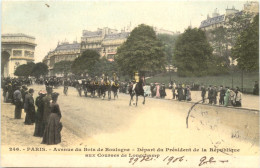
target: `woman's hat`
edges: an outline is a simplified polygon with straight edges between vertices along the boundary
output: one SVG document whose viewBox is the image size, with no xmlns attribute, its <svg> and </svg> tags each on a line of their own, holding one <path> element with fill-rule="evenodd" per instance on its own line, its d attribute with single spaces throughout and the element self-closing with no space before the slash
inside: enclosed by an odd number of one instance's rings
<svg viewBox="0 0 260 168">
<path fill-rule="evenodd" d="M 42 90 L 41 90 L 37 93 L 40 95 L 46 95 L 48 93 L 46 91 Z"/>
</svg>

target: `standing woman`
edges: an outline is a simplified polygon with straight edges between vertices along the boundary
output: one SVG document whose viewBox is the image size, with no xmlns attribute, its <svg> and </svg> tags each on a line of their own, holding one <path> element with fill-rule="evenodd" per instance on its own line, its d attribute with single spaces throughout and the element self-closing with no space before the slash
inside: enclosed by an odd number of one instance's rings
<svg viewBox="0 0 260 168">
<path fill-rule="evenodd" d="M 186 93 L 186 99 L 187 101 L 191 101 L 191 92 L 189 86 L 187 86 L 186 89 L 187 90 Z"/>
<path fill-rule="evenodd" d="M 35 121 L 35 109 L 33 95 L 34 91 L 33 89 L 29 89 L 29 93 L 27 95 L 26 93 L 25 100 L 24 108 L 26 115 L 24 124 L 25 123 L 27 125 L 32 125 Z"/>
<path fill-rule="evenodd" d="M 43 136 L 42 144 L 52 145 L 53 144 L 57 144 L 61 142 L 61 133 L 62 125 L 60 121 L 61 117 L 61 114 L 59 106 L 57 103 L 57 101 L 59 94 L 57 93 L 53 93 L 52 96 L 52 101 L 50 105 L 51 107 L 51 113 L 48 119 L 48 122 L 45 128 Z"/>
<path fill-rule="evenodd" d="M 230 91 L 229 87 L 225 87 L 227 88 L 226 94 L 225 92 L 224 102 L 224 106 L 228 106 L 229 104 L 230 95 Z"/>
<path fill-rule="evenodd" d="M 44 124 L 43 119 L 44 105 L 43 98 L 46 94 L 46 92 L 44 91 L 40 91 L 38 94 L 40 95 L 36 98 L 36 102 L 35 103 L 37 107 L 36 119 L 35 123 L 35 127 L 34 136 L 38 137 L 42 137 L 44 132 Z"/>
</svg>

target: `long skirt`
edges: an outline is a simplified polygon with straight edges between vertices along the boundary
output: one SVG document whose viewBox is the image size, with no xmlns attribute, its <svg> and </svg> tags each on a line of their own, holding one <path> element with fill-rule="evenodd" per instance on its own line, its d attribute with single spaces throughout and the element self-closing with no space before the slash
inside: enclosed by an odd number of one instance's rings
<svg viewBox="0 0 260 168">
<path fill-rule="evenodd" d="M 44 125 L 43 121 L 36 121 L 35 123 L 35 127 L 34 136 L 39 137 L 43 137 L 44 131 Z"/>
<path fill-rule="evenodd" d="M 38 137 L 42 137 L 44 132 L 45 127 L 43 119 L 43 110 L 39 110 L 39 107 L 38 110 L 36 114 L 35 127 L 34 136 Z"/>
<path fill-rule="evenodd" d="M 52 145 L 53 144 L 57 144 L 61 142 L 61 133 L 62 125 L 60 121 L 60 117 L 55 113 L 51 113 L 48 120 L 48 124 L 45 127 L 44 133 L 43 136 L 42 144 Z"/>
<path fill-rule="evenodd" d="M 228 106 L 229 104 L 229 96 L 225 95 L 224 100 L 224 106 Z"/>
<path fill-rule="evenodd" d="M 34 123 L 35 123 L 35 110 L 36 109 L 32 108 L 27 111 L 26 112 L 25 123 L 26 125 L 30 125 Z"/>
</svg>

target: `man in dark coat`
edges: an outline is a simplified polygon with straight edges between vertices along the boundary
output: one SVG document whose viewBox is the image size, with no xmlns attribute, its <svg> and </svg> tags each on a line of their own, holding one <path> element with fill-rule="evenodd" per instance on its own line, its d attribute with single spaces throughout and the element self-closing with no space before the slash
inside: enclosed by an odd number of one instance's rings
<svg viewBox="0 0 260 168">
<path fill-rule="evenodd" d="M 41 91 L 40 90 L 39 95 L 36 99 L 36 102 L 35 103 L 37 107 L 36 119 L 35 126 L 34 136 L 38 137 L 42 137 L 44 132 L 43 114 L 44 108 L 43 98 L 46 94 L 46 92 L 45 91 Z"/>
<path fill-rule="evenodd" d="M 165 84 L 163 83 L 160 88 L 160 96 L 161 98 L 165 98 L 166 94 L 165 89 Z"/>
<path fill-rule="evenodd" d="M 26 93 L 25 100 L 24 109 L 26 113 L 25 122 L 26 125 L 32 125 L 35 121 L 35 109 L 33 95 L 34 91 L 33 89 L 29 89 L 29 93 L 27 95 Z"/>
<path fill-rule="evenodd" d="M 208 94 L 209 104 L 212 104 L 213 102 L 213 90 L 211 84 L 208 89 Z"/>
<path fill-rule="evenodd" d="M 23 102 L 22 103 L 24 108 L 25 97 L 27 93 L 28 95 L 28 88 L 24 85 L 23 84 L 21 91 L 22 97 Z"/>
<path fill-rule="evenodd" d="M 220 105 L 224 105 L 224 100 L 225 92 L 226 92 L 224 88 L 222 87 L 224 86 L 220 86 L 220 96 L 219 103 Z"/>
<path fill-rule="evenodd" d="M 10 103 L 12 100 L 13 96 L 12 93 L 13 95 L 12 90 L 12 84 L 13 83 L 9 82 L 7 88 L 7 96 L 6 94 L 7 98 L 7 102 Z"/>
<path fill-rule="evenodd" d="M 206 90 L 204 86 L 205 85 L 202 85 L 201 90 L 202 103 L 205 103 L 205 100 Z"/>
<path fill-rule="evenodd" d="M 23 106 L 22 101 L 22 97 L 20 89 L 20 85 L 19 87 L 18 85 L 15 91 L 13 96 L 14 100 L 15 108 L 15 114 L 14 118 L 17 119 L 21 119 L 21 114 Z"/>
<path fill-rule="evenodd" d="M 155 84 L 153 83 L 151 83 L 151 96 L 154 97 L 156 95 L 154 89 L 155 91 Z"/>
<path fill-rule="evenodd" d="M 212 93 L 212 100 L 215 105 L 217 104 L 217 96 L 218 94 L 216 86 L 214 86 Z"/>
<path fill-rule="evenodd" d="M 180 83 L 177 91 L 178 95 L 178 99 L 179 101 L 183 100 L 183 89 Z"/>
<path fill-rule="evenodd" d="M 253 94 L 255 95 L 259 95 L 259 86 L 258 81 L 255 81 L 254 87 L 253 90 Z"/>
</svg>

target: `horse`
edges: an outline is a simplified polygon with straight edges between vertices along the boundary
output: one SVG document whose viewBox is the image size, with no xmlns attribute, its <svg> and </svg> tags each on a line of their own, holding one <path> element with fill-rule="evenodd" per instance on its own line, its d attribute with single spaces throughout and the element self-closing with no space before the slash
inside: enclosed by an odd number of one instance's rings
<svg viewBox="0 0 260 168">
<path fill-rule="evenodd" d="M 138 100 L 138 96 L 142 96 L 144 97 L 143 102 L 143 106 L 145 103 L 145 98 L 143 86 L 143 81 L 141 78 L 138 83 L 137 81 L 136 85 L 135 83 L 135 87 L 133 90 L 134 85 L 130 85 L 129 87 L 130 101 L 129 106 L 131 106 L 131 102 L 133 99 L 134 94 L 136 97 L 136 101 L 135 105 L 137 106 Z"/>
<path fill-rule="evenodd" d="M 109 80 L 105 80 L 101 82 L 100 88 L 100 92 L 102 96 L 103 101 L 105 97 L 106 96 L 106 92 L 108 92 L 108 100 L 112 99 L 111 98 L 111 84 Z"/>
<path fill-rule="evenodd" d="M 118 94 L 117 93 L 119 88 L 119 84 L 118 81 L 117 81 L 113 82 L 113 83 L 111 87 L 112 92 L 113 92 L 114 98 L 114 100 L 116 96 L 118 99 Z"/>
</svg>

